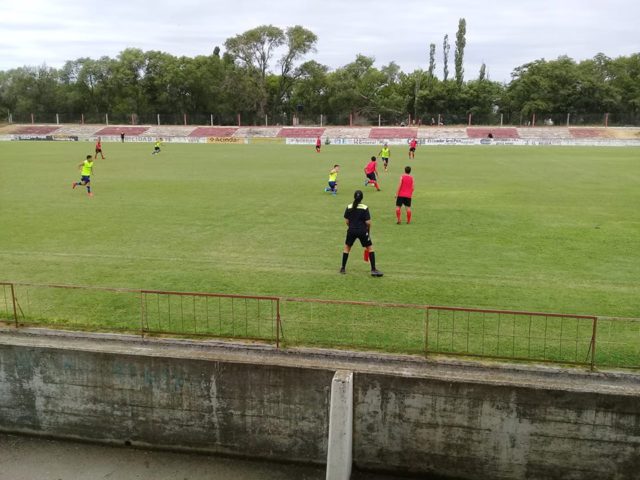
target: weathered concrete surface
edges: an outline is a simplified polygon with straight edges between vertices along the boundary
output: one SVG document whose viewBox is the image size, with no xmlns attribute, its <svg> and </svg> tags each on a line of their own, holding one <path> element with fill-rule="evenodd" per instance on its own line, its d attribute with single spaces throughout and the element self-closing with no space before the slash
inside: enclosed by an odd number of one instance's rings
<svg viewBox="0 0 640 480">
<path fill-rule="evenodd" d="M 0 332 L 0 431 L 23 431 L 117 443 L 128 440 L 140 445 L 319 463 L 326 461 L 330 384 L 336 370 L 354 371 L 354 466 L 388 471 L 448 475 L 471 479 L 576 479 L 581 478 L 620 479 L 635 478 L 640 468 L 640 377 L 625 373 L 603 374 L 544 367 L 506 367 L 424 360 L 417 358 L 311 350 L 277 351 L 271 347 L 230 345 L 219 342 L 144 340 L 135 337 L 73 334 L 6 329 Z"/>
<path fill-rule="evenodd" d="M 136 445 L 187 449 L 260 458 L 319 463 L 326 462 L 326 453 L 330 384 L 333 372 L 328 370 L 287 368 L 264 364 L 245 364 L 186 358 L 162 357 L 162 347 L 157 348 L 155 356 L 97 351 L 28 347 L 3 343 L 0 347 L 0 429 L 15 432 L 38 433 L 122 444 L 126 441 Z"/>
<path fill-rule="evenodd" d="M 352 465 L 353 421 L 353 371 L 338 370 L 334 376 L 331 389 L 330 414 L 326 476 L 326 480 L 350 480 Z"/>
<path fill-rule="evenodd" d="M 324 467 L 320 466 L 263 462 L 188 453 L 181 453 L 110 446 L 4 434 L 0 434 L 0 480 L 215 480 L 324 480 Z"/>
</svg>

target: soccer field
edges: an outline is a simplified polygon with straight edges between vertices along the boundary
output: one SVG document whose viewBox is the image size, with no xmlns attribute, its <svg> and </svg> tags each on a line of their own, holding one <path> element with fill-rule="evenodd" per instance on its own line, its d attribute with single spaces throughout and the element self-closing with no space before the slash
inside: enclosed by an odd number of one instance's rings
<svg viewBox="0 0 640 480">
<path fill-rule="evenodd" d="M 390 173 L 381 173 L 381 193 L 363 186 L 365 163 L 379 148 L 325 145 L 319 155 L 312 146 L 164 144 L 161 155 L 151 156 L 152 144 L 103 144 L 106 160 L 96 159 L 92 183 L 94 198 L 88 198 L 83 188 L 72 190 L 71 183 L 79 179 L 78 163 L 94 149 L 91 142 L 1 142 L 0 147 L 0 280 L 10 281 L 411 303 L 634 317 L 640 317 L 640 188 L 640 159 L 636 148 L 500 147 L 421 147 L 411 163 L 416 184 L 412 225 L 396 225 L 394 196 L 403 167 L 408 164 L 406 147 L 391 146 Z M 383 278 L 370 278 L 360 245 L 354 246 L 345 277 L 338 274 L 345 231 L 343 212 L 355 189 L 363 189 L 372 215 L 372 236 Z M 323 192 L 331 166 L 341 164 L 337 197 Z"/>
</svg>

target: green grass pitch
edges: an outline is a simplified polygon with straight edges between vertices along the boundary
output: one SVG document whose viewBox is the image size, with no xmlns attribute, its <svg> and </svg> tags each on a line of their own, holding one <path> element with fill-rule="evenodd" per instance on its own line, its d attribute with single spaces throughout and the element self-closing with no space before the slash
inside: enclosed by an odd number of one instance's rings
<svg viewBox="0 0 640 480">
<path fill-rule="evenodd" d="M 443 305 L 634 317 L 640 317 L 640 157 L 636 148 L 498 147 L 419 147 L 415 160 L 408 162 L 406 147 L 391 146 L 390 173 L 381 173 L 381 193 L 363 186 L 363 169 L 369 157 L 380 150 L 373 147 L 325 146 L 318 155 L 313 146 L 164 144 L 161 155 L 151 156 L 152 144 L 104 143 L 105 160 L 96 160 L 92 185 L 95 196 L 89 199 L 82 188 L 71 190 L 71 183 L 79 178 L 78 163 L 93 150 L 93 143 L 0 142 L 0 281 L 47 283 Z M 372 214 L 372 234 L 383 279 L 370 278 L 360 245 L 355 246 L 344 277 L 338 274 L 345 231 L 343 212 L 355 189 L 363 189 Z M 403 166 L 412 165 L 416 184 L 412 225 L 396 225 L 394 196 Z M 329 168 L 340 163 L 339 195 L 324 194 Z"/>
</svg>

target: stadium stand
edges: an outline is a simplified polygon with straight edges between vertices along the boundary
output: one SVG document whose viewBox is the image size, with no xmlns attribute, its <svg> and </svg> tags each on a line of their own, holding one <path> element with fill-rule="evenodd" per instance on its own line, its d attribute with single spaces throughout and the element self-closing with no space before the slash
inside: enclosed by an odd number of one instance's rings
<svg viewBox="0 0 640 480">
<path fill-rule="evenodd" d="M 232 137 L 239 127 L 197 127 L 187 135 L 190 137 Z"/>
<path fill-rule="evenodd" d="M 579 127 L 581 128 L 569 128 L 569 131 L 572 138 L 579 139 L 607 138 L 611 138 L 607 129 L 603 128 Z"/>
<path fill-rule="evenodd" d="M 240 127 L 233 136 L 243 138 L 250 137 L 273 138 L 277 137 L 281 127 Z"/>
<path fill-rule="evenodd" d="M 57 126 L 44 126 L 29 125 L 25 126 L 19 126 L 11 133 L 19 135 L 45 135 L 50 134 L 57 131 L 61 127 Z"/>
<path fill-rule="evenodd" d="M 327 127 L 326 132 L 327 136 L 334 138 L 369 138 L 371 127 Z"/>
<path fill-rule="evenodd" d="M 635 140 L 640 139 L 640 129 L 632 127 L 626 127 L 622 128 L 618 128 L 609 130 L 613 137 L 617 139 L 631 139 Z"/>
<path fill-rule="evenodd" d="M 432 128 L 420 129 L 418 133 L 418 138 L 431 139 L 465 139 L 469 137 L 467 137 L 466 128 L 460 127 L 461 128 L 451 127 L 434 127 Z"/>
<path fill-rule="evenodd" d="M 278 137 L 293 138 L 311 138 L 321 136 L 325 133 L 325 128 L 294 127 L 285 127 L 280 130 L 277 135 Z"/>
<path fill-rule="evenodd" d="M 369 138 L 376 139 L 404 139 L 418 137 L 418 129 L 414 128 L 400 127 L 395 128 L 383 127 L 374 127 L 370 129 Z"/>
<path fill-rule="evenodd" d="M 145 136 L 152 137 L 186 137 L 194 130 L 194 126 L 172 125 L 162 125 L 160 126 L 150 126 L 147 131 Z"/>
<path fill-rule="evenodd" d="M 95 136 L 119 136 L 123 131 L 126 136 L 135 136 L 140 135 L 146 132 L 150 128 L 145 126 L 109 126 L 101 129 L 94 133 Z"/>
<path fill-rule="evenodd" d="M 466 133 L 468 138 L 487 138 L 491 133 L 494 139 L 515 139 L 520 138 L 517 128 L 503 128 L 481 127 L 470 127 L 466 129 Z"/>
<path fill-rule="evenodd" d="M 569 132 L 569 129 L 565 127 L 557 127 L 527 127 L 519 128 L 518 131 L 520 138 L 525 139 L 559 140 L 570 139 L 572 138 Z"/>
</svg>

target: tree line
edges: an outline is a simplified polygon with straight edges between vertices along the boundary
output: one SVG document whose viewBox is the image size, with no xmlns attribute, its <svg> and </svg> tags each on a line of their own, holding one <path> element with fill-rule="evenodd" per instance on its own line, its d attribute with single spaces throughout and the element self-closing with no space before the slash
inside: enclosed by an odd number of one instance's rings
<svg viewBox="0 0 640 480">
<path fill-rule="evenodd" d="M 578 62 L 564 55 L 554 60 L 538 59 L 515 68 L 508 83 L 492 82 L 483 63 L 475 79 L 464 80 L 464 51 L 466 44 L 466 20 L 460 19 L 455 42 L 453 79 L 449 71 L 449 35 L 444 36 L 440 58 L 434 42 L 425 53 L 425 68 L 404 73 L 395 62 L 377 68 L 374 57 L 358 54 L 353 61 L 334 70 L 309 58 L 316 51 L 317 35 L 300 25 L 283 29 L 270 25 L 260 26 L 225 40 L 225 52 L 216 46 L 209 56 L 179 57 L 163 52 L 127 48 L 114 58 L 106 56 L 96 59 L 86 57 L 67 61 L 63 67 L 27 66 L 0 72 L 0 115 L 24 122 L 33 114 L 40 121 L 50 121 L 53 113 L 61 114 L 63 121 L 77 121 L 80 115 L 88 122 L 103 123 L 107 113 L 113 123 L 155 123 L 157 115 L 163 115 L 163 123 L 181 123 L 188 114 L 190 123 L 235 124 L 239 115 L 245 125 L 307 123 L 318 123 L 321 115 L 325 124 L 376 124 L 393 125 L 408 122 L 432 123 L 438 119 L 450 123 L 467 123 L 470 114 L 474 124 L 524 124 L 535 118 L 553 123 L 591 124 L 600 122 L 606 113 L 614 124 L 640 124 L 640 53 L 613 58 L 599 52 L 594 58 Z M 442 77 L 437 76 L 438 60 L 442 63 Z"/>
</svg>

